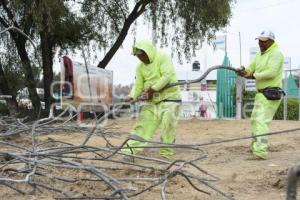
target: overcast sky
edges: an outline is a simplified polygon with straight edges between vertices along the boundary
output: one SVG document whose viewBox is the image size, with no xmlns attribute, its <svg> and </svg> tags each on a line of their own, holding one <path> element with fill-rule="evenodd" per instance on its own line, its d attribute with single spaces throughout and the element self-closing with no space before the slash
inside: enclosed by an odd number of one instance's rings
<svg viewBox="0 0 300 200">
<path fill-rule="evenodd" d="M 254 38 L 259 35 L 262 30 L 267 29 L 272 30 L 275 35 L 275 39 L 282 51 L 285 57 L 291 57 L 292 68 L 299 68 L 300 62 L 300 49 L 299 45 L 300 29 L 300 0 L 237 0 L 237 2 L 234 6 L 233 11 L 233 15 L 231 19 L 230 24 L 227 28 L 228 48 L 228 53 L 230 60 L 234 67 L 240 66 L 239 31 L 241 35 L 241 43 L 242 49 L 241 53 L 242 57 L 242 64 L 246 66 L 249 62 L 249 49 L 252 47 L 258 47 L 257 40 Z M 132 35 L 129 33 L 123 44 L 123 48 L 120 48 L 106 69 L 113 70 L 114 76 L 114 84 L 119 84 L 126 85 L 132 83 L 134 79 L 135 70 L 138 60 L 133 56 L 130 53 L 133 42 Z M 192 58 L 192 60 L 199 60 L 203 70 L 208 67 L 217 64 L 222 64 L 224 52 L 220 50 L 214 52 L 211 46 L 205 45 L 201 50 L 197 52 L 197 56 Z M 150 27 L 140 26 L 137 30 L 137 40 L 144 38 L 152 38 Z M 191 69 L 191 63 L 185 63 L 180 66 L 175 57 L 173 61 L 176 67 L 177 71 L 185 71 Z M 221 32 L 217 34 L 219 35 L 225 34 Z"/>
</svg>

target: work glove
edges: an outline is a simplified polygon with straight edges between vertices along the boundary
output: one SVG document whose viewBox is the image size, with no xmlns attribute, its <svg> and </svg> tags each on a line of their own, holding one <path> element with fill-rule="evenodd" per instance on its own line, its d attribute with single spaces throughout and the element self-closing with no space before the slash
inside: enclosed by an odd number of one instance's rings
<svg viewBox="0 0 300 200">
<path fill-rule="evenodd" d="M 247 73 L 244 66 L 240 66 L 242 67 L 236 69 L 236 73 L 240 76 L 244 77 Z"/>
<path fill-rule="evenodd" d="M 145 89 L 142 94 L 141 98 L 144 100 L 149 100 L 153 98 L 153 96 L 157 91 L 151 88 L 147 88 L 149 89 Z"/>
<path fill-rule="evenodd" d="M 244 66 L 240 66 L 242 67 L 238 68 L 236 72 L 238 75 L 247 79 L 255 79 L 254 75 L 253 74 L 255 73 L 251 72 L 248 72 L 246 71 Z"/>
<path fill-rule="evenodd" d="M 255 79 L 254 75 L 253 74 L 255 73 L 251 72 L 253 73 L 246 73 L 248 74 L 244 75 L 244 78 L 249 79 Z"/>
</svg>

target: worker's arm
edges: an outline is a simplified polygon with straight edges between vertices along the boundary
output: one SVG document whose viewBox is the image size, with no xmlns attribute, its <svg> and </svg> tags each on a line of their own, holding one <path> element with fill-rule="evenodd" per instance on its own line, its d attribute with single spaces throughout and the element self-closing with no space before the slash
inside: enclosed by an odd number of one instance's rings
<svg viewBox="0 0 300 200">
<path fill-rule="evenodd" d="M 166 55 L 163 55 L 162 58 L 159 68 L 160 73 L 161 77 L 151 88 L 155 91 L 159 91 L 162 89 L 170 82 L 171 78 L 175 72 L 174 67 L 172 61 L 170 57 Z"/>
<path fill-rule="evenodd" d="M 238 71 L 236 71 L 238 75 L 248 79 L 254 79 L 254 76 L 253 75 L 255 70 L 256 62 L 254 58 L 249 65 L 248 65 L 246 69 L 244 66 L 241 66 L 241 67 L 236 70 Z"/>
<path fill-rule="evenodd" d="M 136 70 L 136 76 L 135 83 L 129 95 L 129 96 L 135 100 L 142 94 L 144 86 L 144 79 L 142 75 L 141 68 L 139 65 Z"/>
<path fill-rule="evenodd" d="M 250 64 L 247 66 L 245 70 L 248 75 L 250 74 L 254 74 L 256 67 L 256 56 L 255 58 L 251 60 Z"/>
<path fill-rule="evenodd" d="M 279 52 L 274 52 L 276 53 L 271 54 L 269 59 L 267 63 L 267 65 L 264 70 L 260 72 L 256 72 L 254 73 L 254 77 L 258 80 L 269 80 L 274 78 L 279 74 L 277 73 L 282 73 L 281 69 L 284 61 L 283 55 Z"/>
</svg>

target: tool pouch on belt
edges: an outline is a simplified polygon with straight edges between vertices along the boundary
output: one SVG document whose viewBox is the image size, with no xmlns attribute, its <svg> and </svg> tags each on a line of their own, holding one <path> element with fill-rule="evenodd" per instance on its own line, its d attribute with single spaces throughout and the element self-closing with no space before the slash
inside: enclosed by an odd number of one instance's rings
<svg viewBox="0 0 300 200">
<path fill-rule="evenodd" d="M 269 87 L 271 88 L 266 88 L 258 90 L 260 92 L 269 100 L 280 100 L 285 94 L 285 93 L 281 88 L 277 87 Z"/>
</svg>

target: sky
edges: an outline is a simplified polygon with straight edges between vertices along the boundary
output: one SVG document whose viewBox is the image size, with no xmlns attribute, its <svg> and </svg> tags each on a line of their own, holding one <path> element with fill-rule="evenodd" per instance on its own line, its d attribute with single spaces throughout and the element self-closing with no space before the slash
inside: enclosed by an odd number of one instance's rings
<svg viewBox="0 0 300 200">
<path fill-rule="evenodd" d="M 230 61 L 234 67 L 239 67 L 241 64 L 247 66 L 250 60 L 250 48 L 254 47 L 258 47 L 258 43 L 255 39 L 262 30 L 271 30 L 275 35 L 275 39 L 285 57 L 291 57 L 291 69 L 300 68 L 300 49 L 299 45 L 300 29 L 300 0 L 237 0 L 233 7 L 233 15 L 228 26 L 222 31 L 217 33 L 217 36 L 227 34 L 227 50 Z M 113 71 L 114 77 L 114 84 L 128 85 L 134 81 L 135 69 L 138 62 L 137 58 L 131 55 L 131 48 L 133 44 L 133 37 L 130 31 L 121 48 L 117 52 L 109 64 L 106 69 Z M 196 57 L 192 57 L 191 63 L 196 60 L 200 61 L 202 72 L 213 65 L 222 64 L 224 53 L 222 50 L 213 51 L 213 47 L 206 44 L 204 44 L 202 49 L 198 51 Z M 139 25 L 137 29 L 137 40 L 144 38 L 152 38 L 151 26 Z M 178 74 L 184 71 L 191 70 L 192 64 L 184 62 L 181 66 L 174 56 L 173 61 Z M 76 60 L 80 62 L 84 62 L 79 56 Z M 239 33 L 241 41 L 241 52 L 239 42 Z M 163 49 L 170 53 L 170 49 Z M 90 64 L 97 65 L 97 62 Z"/>
</svg>

